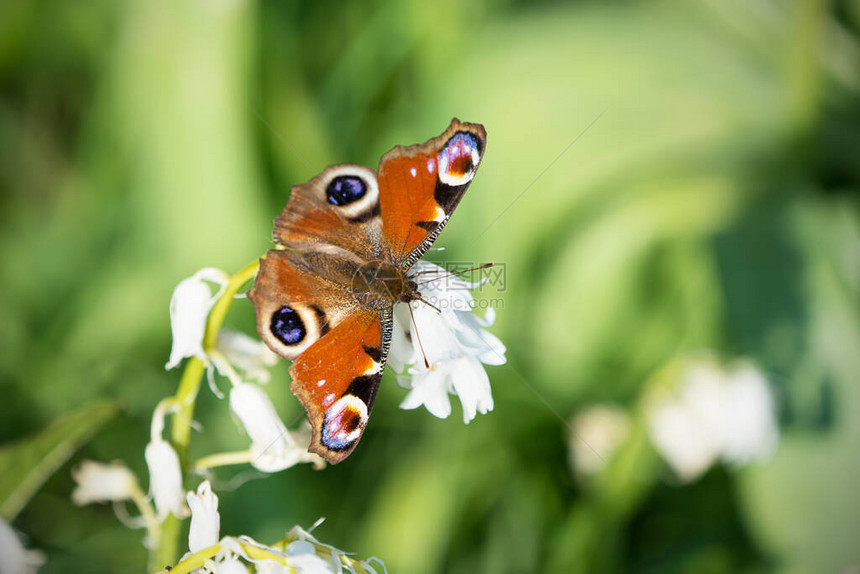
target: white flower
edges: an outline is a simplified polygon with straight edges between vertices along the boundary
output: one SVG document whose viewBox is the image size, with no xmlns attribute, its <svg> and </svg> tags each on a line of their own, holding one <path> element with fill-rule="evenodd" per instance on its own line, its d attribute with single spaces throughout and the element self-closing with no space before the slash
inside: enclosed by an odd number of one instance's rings
<svg viewBox="0 0 860 574">
<path fill-rule="evenodd" d="M 222 560 L 224 561 L 217 562 L 210 571 L 214 574 L 248 574 L 248 569 L 237 556 L 230 555 Z"/>
<path fill-rule="evenodd" d="M 212 490 L 208 479 L 199 485 L 196 493 L 188 492 L 186 496 L 187 502 L 191 512 L 191 522 L 189 530 L 189 549 L 193 553 L 218 543 L 220 531 L 220 515 L 218 511 L 218 498 Z"/>
<path fill-rule="evenodd" d="M 743 365 L 734 372 L 724 398 L 726 411 L 731 418 L 731 424 L 723 426 L 721 460 L 737 466 L 756 461 L 760 462 L 769 459 L 776 450 L 779 442 L 779 432 L 775 414 L 776 410 L 772 391 L 762 373 L 750 365 Z"/>
<path fill-rule="evenodd" d="M 179 517 L 187 516 L 187 509 L 185 505 L 185 494 L 182 484 L 182 476 L 179 458 L 173 447 L 162 438 L 162 433 L 164 426 L 164 408 L 160 405 L 156 408 L 153 418 L 151 434 L 151 440 L 145 448 L 145 458 L 150 477 L 150 493 L 153 497 L 159 520 L 163 520 L 170 512 Z"/>
<path fill-rule="evenodd" d="M 499 339 L 484 329 L 494 323 L 495 313 L 489 308 L 482 319 L 473 314 L 474 301 L 469 290 L 478 286 L 454 277 L 440 278 L 448 272 L 432 263 L 420 261 L 413 268 L 413 273 L 418 273 L 419 292 L 435 309 L 420 301 L 411 302 L 412 317 L 405 303 L 395 306 L 394 327 L 388 362 L 397 372 L 406 371 L 398 377 L 398 383 L 411 390 L 400 406 L 405 409 L 412 409 L 423 405 L 435 416 L 445 418 L 452 413 L 448 394 L 457 394 L 462 404 L 464 422 L 469 423 L 479 412 L 484 414 L 494 408 L 489 379 L 482 365 L 500 365 L 505 363 L 505 347 Z M 425 356 L 429 367 L 424 362 Z"/>
<path fill-rule="evenodd" d="M 577 473 L 585 476 L 594 475 L 602 470 L 617 450 L 629 435 L 631 428 L 630 418 L 624 410 L 616 406 L 608 405 L 596 405 L 580 413 L 573 418 L 568 439 L 570 450 L 571 464 Z"/>
<path fill-rule="evenodd" d="M 689 365 L 684 373 L 676 396 L 653 398 L 647 406 L 649 433 L 656 449 L 683 481 L 695 480 L 719 459 L 736 466 L 755 461 L 764 461 L 772 455 L 778 443 L 778 430 L 772 393 L 763 375 L 751 365 L 742 365 L 728 371 L 721 370 L 710 362 L 704 361 Z"/>
<path fill-rule="evenodd" d="M 322 558 L 316 554 L 317 549 L 312 543 L 302 540 L 298 540 L 290 543 L 286 548 L 285 553 L 290 557 L 289 562 L 291 566 L 297 570 L 299 574 L 326 574 L 334 572 L 337 573 L 341 571 L 337 558 L 334 554 L 328 561 Z"/>
<path fill-rule="evenodd" d="M 276 472 L 290 467 L 302 462 L 313 462 L 319 469 L 324 465 L 320 456 L 306 452 L 311 440 L 310 428 L 306 424 L 294 433 L 290 433 L 282 422 L 269 398 L 262 389 L 252 383 L 242 383 L 232 388 L 230 395 L 230 407 L 240 420 L 251 440 L 251 464 L 263 472 Z"/>
<path fill-rule="evenodd" d="M 203 348 L 203 341 L 208 314 L 224 290 L 230 277 L 222 271 L 214 268 L 204 268 L 179 283 L 173 293 L 170 304 L 170 314 L 173 342 L 169 360 L 165 368 L 171 369 L 178 365 L 184 358 L 195 356 L 205 361 L 206 357 Z M 218 288 L 217 292 L 213 295 L 206 281 L 216 284 Z"/>
<path fill-rule="evenodd" d="M 0 517 L 0 574 L 31 574 L 36 573 L 45 560 L 41 552 L 33 550 L 27 550 L 12 527 Z"/>
<path fill-rule="evenodd" d="M 241 371 L 246 379 L 266 383 L 271 379 L 269 369 L 278 362 L 278 357 L 261 341 L 253 338 L 243 333 L 226 329 L 222 329 L 219 333 L 215 347 L 230 363 Z"/>
<path fill-rule="evenodd" d="M 226 536 L 218 541 L 217 498 L 212 494 L 208 483 L 204 482 L 198 489 L 197 494 L 188 492 L 192 513 L 192 531 L 189 537 L 190 549 L 176 567 L 186 566 L 181 563 L 201 550 L 215 546 L 214 553 L 201 569 L 194 571 L 222 574 L 248 572 L 245 563 L 253 564 L 256 572 L 260 574 L 341 574 L 345 571 L 354 574 L 359 571 L 373 574 L 377 572 L 370 563 L 377 562 L 385 573 L 385 567 L 380 560 L 374 558 L 361 562 L 355 560 L 339 549 L 321 543 L 303 529 L 296 527 L 290 531 L 285 539 L 275 546 L 270 547 L 259 543 L 247 536 Z M 194 543 L 195 518 L 204 521 L 204 537 Z M 191 501 L 196 497 L 201 497 L 202 505 Z M 200 544 L 201 548 L 195 549 L 195 544 Z M 213 513 L 217 520 L 212 520 Z"/>
<path fill-rule="evenodd" d="M 296 526 L 287 534 L 287 540 L 292 540 L 285 549 L 288 564 L 296 569 L 299 574 L 339 574 L 345 570 L 349 572 L 355 572 L 354 564 L 359 564 L 363 572 L 376 573 L 375 569 L 371 566 L 371 562 L 376 562 L 382 567 L 382 571 L 386 572 L 385 566 L 380 560 L 373 558 L 360 562 L 351 559 L 345 552 L 332 546 L 320 542 L 306 530 Z"/>
<path fill-rule="evenodd" d="M 77 485 L 71 496 L 72 501 L 79 506 L 98 502 L 116 502 L 129 500 L 138 488 L 136 478 L 126 466 L 118 462 L 106 464 L 90 460 L 85 460 L 72 471 L 72 476 Z"/>
</svg>

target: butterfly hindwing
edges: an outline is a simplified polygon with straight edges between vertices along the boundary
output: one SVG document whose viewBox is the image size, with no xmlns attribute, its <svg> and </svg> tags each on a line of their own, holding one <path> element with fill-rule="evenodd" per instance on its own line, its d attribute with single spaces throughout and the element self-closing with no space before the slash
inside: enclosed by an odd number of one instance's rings
<svg viewBox="0 0 860 574">
<path fill-rule="evenodd" d="M 389 346 L 392 320 L 390 312 L 376 313 L 366 309 L 349 317 L 306 350 L 293 364 L 290 371 L 293 379 L 291 389 L 301 402 L 307 412 L 313 431 L 313 438 L 309 450 L 318 454 L 334 465 L 351 454 L 363 434 L 379 387 Z"/>
<path fill-rule="evenodd" d="M 482 159 L 486 145 L 486 133 L 482 125 L 461 122 L 455 118 L 444 133 L 422 144 L 405 147 L 397 146 L 383 156 L 380 161 L 378 179 L 383 238 L 391 261 L 407 269 L 425 253 L 444 226 L 466 191 Z"/>
<path fill-rule="evenodd" d="M 255 306 L 258 333 L 262 339 L 272 350 L 286 359 L 293 360 L 357 310 L 358 304 L 350 292 L 343 284 L 350 273 L 347 263 L 343 260 L 331 257 L 325 258 L 313 253 L 302 254 L 289 250 L 270 250 L 262 260 L 255 283 L 248 296 Z M 344 279 L 340 282 L 330 279 L 339 275 Z"/>
</svg>

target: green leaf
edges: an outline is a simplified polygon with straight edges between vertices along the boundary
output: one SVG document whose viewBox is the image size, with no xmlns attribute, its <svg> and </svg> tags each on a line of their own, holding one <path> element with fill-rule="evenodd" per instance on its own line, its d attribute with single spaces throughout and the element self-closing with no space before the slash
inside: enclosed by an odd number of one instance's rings
<svg viewBox="0 0 860 574">
<path fill-rule="evenodd" d="M 117 414 L 119 410 L 115 403 L 99 403 L 62 417 L 43 430 L 31 436 L 0 448 L 0 468 L 5 469 L 0 475 L 0 516 L 8 521 L 12 521 L 39 489 L 75 452 L 93 436 L 98 429 Z"/>
</svg>

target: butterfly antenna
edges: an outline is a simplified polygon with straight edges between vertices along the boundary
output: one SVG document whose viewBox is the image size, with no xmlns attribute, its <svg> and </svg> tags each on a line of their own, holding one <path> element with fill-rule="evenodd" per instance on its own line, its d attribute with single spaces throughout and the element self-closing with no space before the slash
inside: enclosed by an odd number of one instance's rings
<svg viewBox="0 0 860 574">
<path fill-rule="evenodd" d="M 428 306 L 434 309 L 437 313 L 441 314 L 441 310 L 436 306 L 431 303 L 427 300 L 420 296 L 417 300 L 422 302 Z"/>
<path fill-rule="evenodd" d="M 430 365 L 422 344 L 418 331 L 417 324 L 415 320 L 414 315 L 411 304 L 407 304 L 410 312 L 411 318 L 415 331 L 416 338 L 424 360 L 425 368 L 429 369 Z"/>
<path fill-rule="evenodd" d="M 419 283 L 415 286 L 425 285 L 424 284 L 454 276 L 474 271 L 486 269 L 494 266 L 496 263 L 488 263 L 479 266 L 446 274 Z M 423 272 L 419 272 L 418 274 L 425 273 Z"/>
</svg>

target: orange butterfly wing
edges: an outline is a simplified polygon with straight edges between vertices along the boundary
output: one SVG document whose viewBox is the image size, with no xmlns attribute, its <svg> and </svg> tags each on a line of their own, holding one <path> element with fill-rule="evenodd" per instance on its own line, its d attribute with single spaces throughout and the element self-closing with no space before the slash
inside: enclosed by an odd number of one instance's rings
<svg viewBox="0 0 860 574">
<path fill-rule="evenodd" d="M 379 195 L 383 234 L 390 260 L 406 270 L 428 250 L 462 198 L 480 163 L 486 146 L 486 133 L 482 125 L 461 122 L 455 118 L 444 133 L 420 145 L 395 147 L 381 158 L 379 168 Z"/>
<path fill-rule="evenodd" d="M 304 352 L 293 364 L 290 371 L 293 378 L 291 388 L 306 410 L 313 429 L 313 438 L 309 450 L 323 457 L 332 464 L 338 463 L 351 453 L 362 436 L 372 409 L 383 371 L 391 334 L 391 319 L 389 311 L 381 320 L 378 314 L 365 310 L 351 316 Z"/>
</svg>

